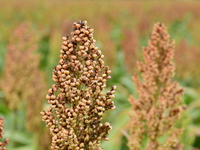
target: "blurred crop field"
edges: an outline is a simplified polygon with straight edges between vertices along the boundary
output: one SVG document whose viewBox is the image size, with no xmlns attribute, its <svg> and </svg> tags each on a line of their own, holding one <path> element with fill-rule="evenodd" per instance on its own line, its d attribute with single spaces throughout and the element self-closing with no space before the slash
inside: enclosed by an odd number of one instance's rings
<svg viewBox="0 0 200 150">
<path fill-rule="evenodd" d="M 81 1 L 77 0 L 73 1 L 55 0 L 43 1 L 37 0 L 33 1 L 13 0 L 0 0 L 0 82 L 6 82 L 6 77 L 2 78 L 5 70 L 5 60 L 7 56 L 7 50 L 9 46 L 9 42 L 13 35 L 15 28 L 19 26 L 23 23 L 28 23 L 31 27 L 33 31 L 32 38 L 37 38 L 37 48 L 36 52 L 39 56 L 38 61 L 39 65 L 38 69 L 42 72 L 43 81 L 37 83 L 37 86 L 45 91 L 41 101 L 39 97 L 39 90 L 35 90 L 31 101 L 19 101 L 19 109 L 14 110 L 10 108 L 5 100 L 4 88 L 11 86 L 8 82 L 0 87 L 0 116 L 4 117 L 5 132 L 4 137 L 9 139 L 8 150 L 38 150 L 36 149 L 46 150 L 50 149 L 50 142 L 46 139 L 50 137 L 46 134 L 44 122 L 41 125 L 42 130 L 27 130 L 27 126 L 31 126 L 35 124 L 35 117 L 41 120 L 40 112 L 47 106 L 47 101 L 44 99 L 48 89 L 52 83 L 52 70 L 54 66 L 58 64 L 59 54 L 61 48 L 62 36 L 69 34 L 72 30 L 73 22 L 81 20 L 87 20 L 89 26 L 94 29 L 94 37 L 97 41 L 97 45 L 105 56 L 105 62 L 112 70 L 112 79 L 109 80 L 107 86 L 109 87 L 113 85 L 117 86 L 114 102 L 117 109 L 106 113 L 104 117 L 104 121 L 109 121 L 114 129 L 110 133 L 108 142 L 102 142 L 102 145 L 105 150 L 128 150 L 127 143 L 129 115 L 132 112 L 130 104 L 127 99 L 131 93 L 137 97 L 135 87 L 132 81 L 131 76 L 138 73 L 136 63 L 138 60 L 142 60 L 141 55 L 142 47 L 147 45 L 153 25 L 159 21 L 165 24 L 172 39 L 175 40 L 176 46 L 174 60 L 176 68 L 175 78 L 185 90 L 182 100 L 187 106 L 187 110 L 184 114 L 183 120 L 185 128 L 184 135 L 181 140 L 185 145 L 184 150 L 191 150 L 200 149 L 200 19 L 200 1 L 99 1 Z M 32 61 L 22 55 L 21 59 L 27 59 L 24 69 L 17 71 L 23 73 L 32 65 Z M 28 82 L 23 92 L 32 92 L 35 85 Z M 27 123 L 27 118 L 25 117 L 28 112 L 30 116 Z M 29 109 L 26 108 L 27 104 L 26 102 L 30 102 Z M 44 107 L 39 109 L 39 103 Z M 8 100 L 11 102 L 15 100 L 12 98 Z M 17 66 L 18 62 L 11 63 Z M 15 72 L 12 76 L 15 77 Z M 18 83 L 16 80 L 16 87 Z"/>
</svg>

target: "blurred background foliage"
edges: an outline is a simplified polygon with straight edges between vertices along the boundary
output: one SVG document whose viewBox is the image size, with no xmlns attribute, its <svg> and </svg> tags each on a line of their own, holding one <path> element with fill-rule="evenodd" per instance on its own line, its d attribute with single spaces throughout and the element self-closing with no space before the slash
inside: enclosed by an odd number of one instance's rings
<svg viewBox="0 0 200 150">
<path fill-rule="evenodd" d="M 110 66 L 112 71 L 112 79 L 108 81 L 108 87 L 112 85 L 117 85 L 117 90 L 114 101 L 117 108 L 115 111 L 107 112 L 103 120 L 111 122 L 113 129 L 110 134 L 110 138 L 109 142 L 103 142 L 102 145 L 105 150 L 128 150 L 127 143 L 129 115 L 131 111 L 129 102 L 127 100 L 130 94 L 137 96 L 134 85 L 132 82 L 131 76 L 137 72 L 136 61 L 141 59 L 141 51 L 142 47 L 147 45 L 149 36 L 154 23 L 159 22 L 163 22 L 168 28 L 169 33 L 176 42 L 175 60 L 176 70 L 176 75 L 175 79 L 185 88 L 185 93 L 181 100 L 189 107 L 183 116 L 182 121 L 186 129 L 182 140 L 185 145 L 185 150 L 195 149 L 200 148 L 200 56 L 200 32 L 199 28 L 200 24 L 199 20 L 200 16 L 200 1 L 88 1 L 65 1 L 57 0 L 43 1 L 37 0 L 33 1 L 13 0 L 6 1 L 0 0 L 0 77 L 3 76 L 6 55 L 10 37 L 13 36 L 14 29 L 24 22 L 28 22 L 34 31 L 34 35 L 39 38 L 37 52 L 40 56 L 38 69 L 43 72 L 45 81 L 49 88 L 52 83 L 51 78 L 51 73 L 54 66 L 58 63 L 60 47 L 62 42 L 61 37 L 71 32 L 73 22 L 80 20 L 87 20 L 90 27 L 94 28 L 95 32 L 94 36 L 105 57 L 106 64 Z M 20 109 L 16 111 L 9 109 L 4 100 L 5 96 L 3 91 L 4 87 L 0 87 L 0 116 L 4 116 L 5 132 L 4 137 L 9 138 L 11 143 L 7 147 L 8 150 L 48 150 L 45 145 L 49 145 L 48 141 L 42 140 L 38 142 L 38 134 L 44 139 L 49 137 L 48 134 L 40 134 L 46 132 L 43 123 L 43 131 L 39 130 L 36 132 L 32 133 L 26 129 L 26 113 L 25 102 L 20 102 Z M 37 96 L 35 92 L 34 103 L 44 103 Z M 25 65 L 29 66 L 32 62 L 31 61 Z M 7 79 L 0 78 L 0 82 Z M 32 89 L 27 88 L 24 92 Z M 43 104 L 45 108 L 46 102 Z M 40 144 L 40 148 L 36 147 Z M 35 86 L 31 84 L 30 87 Z"/>
</svg>

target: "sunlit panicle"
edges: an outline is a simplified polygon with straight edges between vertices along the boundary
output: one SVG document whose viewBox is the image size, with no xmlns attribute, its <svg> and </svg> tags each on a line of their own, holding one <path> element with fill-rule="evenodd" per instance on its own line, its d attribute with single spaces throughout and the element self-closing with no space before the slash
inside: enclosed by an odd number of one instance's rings
<svg viewBox="0 0 200 150">
<path fill-rule="evenodd" d="M 63 42 L 61 47 L 59 64 L 54 67 L 52 74 L 52 80 L 56 82 L 48 91 L 46 98 L 51 106 L 45 111 L 41 112 L 42 120 L 46 122 L 46 125 L 50 130 L 52 137 L 52 143 L 51 148 L 57 150 L 63 149 L 72 150 L 88 150 L 101 149 L 100 144 L 101 140 L 108 140 L 108 133 L 112 128 L 108 122 L 104 123 L 101 123 L 102 118 L 105 111 L 115 109 L 113 100 L 116 87 L 114 86 L 110 88 L 112 89 L 105 94 L 102 92 L 106 86 L 106 81 L 111 78 L 110 75 L 111 72 L 108 66 L 105 66 L 103 60 L 104 56 L 95 44 L 96 40 L 93 38 L 94 30 L 88 26 L 86 21 L 80 21 L 73 24 L 73 31 L 71 34 L 71 40 L 69 35 L 62 38 Z"/>
</svg>

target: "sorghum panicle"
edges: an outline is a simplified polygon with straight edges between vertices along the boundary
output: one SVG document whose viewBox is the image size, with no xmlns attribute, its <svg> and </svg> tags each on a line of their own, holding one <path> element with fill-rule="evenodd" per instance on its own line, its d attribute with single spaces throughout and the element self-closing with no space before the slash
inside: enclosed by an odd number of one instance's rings
<svg viewBox="0 0 200 150">
<path fill-rule="evenodd" d="M 183 145 L 179 142 L 179 138 L 182 129 L 176 128 L 175 125 L 185 107 L 181 105 L 180 97 L 183 93 L 183 89 L 179 87 L 178 83 L 172 80 L 174 76 L 174 65 L 172 61 L 174 53 L 174 42 L 170 40 L 165 26 L 161 23 L 158 23 L 154 26 L 148 46 L 143 48 L 143 54 L 144 62 L 138 62 L 138 68 L 141 73 L 142 79 L 141 81 L 137 75 L 133 76 L 133 80 L 137 89 L 138 95 L 139 95 L 138 99 L 133 98 L 133 96 L 130 96 L 129 100 L 132 105 L 134 112 L 131 116 L 130 127 L 130 136 L 128 144 L 131 150 L 142 150 L 142 143 L 146 135 L 148 139 L 145 149 L 148 150 L 181 150 Z M 164 143 L 159 143 L 158 139 L 164 135 L 164 134 L 168 136 Z"/>
<path fill-rule="evenodd" d="M 22 23 L 15 29 L 9 41 L 6 57 L 4 69 L 3 76 L 1 83 L 1 87 L 5 97 L 4 99 L 8 106 L 12 110 L 17 110 L 21 108 L 20 104 L 22 103 L 25 104 L 26 112 L 26 125 L 28 130 L 32 132 L 37 132 L 41 125 L 41 119 L 37 115 L 43 107 L 43 103 L 42 96 L 45 92 L 44 90 L 46 86 L 44 79 L 39 69 L 40 56 L 36 54 L 37 46 L 37 38 L 35 34 L 33 29 L 31 28 L 31 24 L 27 23 Z M 36 94 L 39 100 L 37 101 L 34 99 Z"/>
<path fill-rule="evenodd" d="M 86 21 L 74 22 L 72 36 L 70 41 L 69 36 L 67 36 L 62 38 L 63 40 L 60 52 L 60 57 L 59 64 L 53 69 L 52 78 L 56 83 L 49 89 L 46 98 L 51 107 L 45 111 L 41 112 L 42 120 L 46 122 L 46 126 L 50 128 L 50 132 L 52 136 L 52 143 L 51 148 L 57 150 L 88 150 L 101 149 L 100 144 L 101 139 L 108 140 L 107 135 L 112 128 L 108 122 L 102 124 L 101 122 L 104 112 L 110 109 L 114 111 L 115 107 L 113 101 L 115 90 L 115 86 L 111 87 L 111 90 L 104 94 L 103 91 L 106 86 L 107 79 L 111 79 L 109 67 L 104 65 L 104 60 L 103 62 L 104 55 L 102 55 L 100 50 L 95 45 L 96 41 L 93 37 L 94 30 L 88 26 Z"/>
<path fill-rule="evenodd" d="M 9 41 L 6 57 L 3 75 L 1 82 L 1 87 L 4 94 L 4 100 L 8 106 L 12 111 L 16 112 L 20 109 L 25 109 L 21 106 L 25 106 L 26 112 L 26 129 L 31 132 L 35 135 L 38 135 L 37 144 L 41 147 L 45 147 L 44 142 L 49 146 L 50 142 L 48 144 L 47 138 L 40 144 L 38 144 L 41 140 L 42 136 L 51 136 L 49 135 L 43 135 L 44 133 L 41 125 L 42 125 L 41 117 L 37 115 L 41 110 L 43 106 L 44 99 L 43 98 L 45 91 L 46 84 L 44 79 L 42 73 L 39 68 L 40 57 L 36 52 L 38 39 L 34 31 L 31 27 L 31 24 L 27 23 L 22 23 L 13 31 Z M 37 101 L 35 97 L 35 96 L 37 96 Z"/>
<path fill-rule="evenodd" d="M 3 132 L 4 125 L 3 124 L 3 119 L 5 118 L 1 117 L 0 118 L 0 140 L 2 138 L 4 133 Z M 4 139 L 4 141 L 2 142 L 0 142 L 0 150 L 6 150 L 6 146 L 8 143 L 8 139 Z"/>
</svg>

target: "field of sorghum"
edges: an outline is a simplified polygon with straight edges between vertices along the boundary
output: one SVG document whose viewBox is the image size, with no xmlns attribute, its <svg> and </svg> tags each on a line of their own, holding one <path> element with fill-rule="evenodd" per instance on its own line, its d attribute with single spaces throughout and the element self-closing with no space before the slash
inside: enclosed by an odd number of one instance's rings
<svg viewBox="0 0 200 150">
<path fill-rule="evenodd" d="M 103 117 L 103 122 L 110 122 L 112 129 L 109 134 L 109 141 L 103 141 L 101 145 L 105 150 L 129 150 L 127 145 L 129 136 L 133 139 L 129 144 L 137 145 L 138 134 L 129 135 L 129 128 L 139 124 L 142 128 L 142 121 L 152 124 L 149 118 L 156 119 L 152 117 L 157 110 L 151 109 L 150 113 L 140 122 L 140 115 L 144 115 L 139 108 L 139 104 L 133 104 L 133 99 L 130 95 L 137 98 L 141 98 L 145 99 L 149 94 L 141 96 L 144 91 L 141 87 L 141 83 L 136 76 L 132 79 L 132 75 L 139 74 L 148 85 L 147 88 L 150 88 L 151 78 L 145 74 L 145 69 L 151 64 L 144 64 L 140 63 L 139 72 L 136 62 L 146 60 L 151 63 L 155 63 L 148 60 L 148 55 L 142 52 L 142 46 L 148 47 L 148 39 L 153 43 L 155 42 L 151 35 L 154 24 L 158 22 L 164 23 L 170 36 L 171 37 L 167 37 L 163 26 L 153 28 L 159 28 L 161 35 L 165 35 L 166 39 L 175 40 L 175 53 L 174 57 L 175 71 L 175 79 L 184 90 L 184 94 L 182 94 L 182 89 L 177 87 L 171 80 L 174 68 L 170 68 L 173 53 L 169 53 L 167 63 L 157 62 L 161 67 L 168 69 L 170 81 L 162 82 L 165 86 L 170 82 L 168 96 L 173 97 L 173 92 L 179 92 L 178 94 L 181 98 L 182 103 L 179 108 L 184 111 L 179 119 L 175 118 L 169 121 L 179 120 L 175 126 L 184 128 L 180 137 L 180 142 L 185 145 L 169 149 L 177 149 L 191 150 L 200 149 L 200 50 L 200 33 L 199 35 L 200 2 L 196 1 L 117 1 L 41 1 L 20 1 L 14 0 L 6 1 L 0 0 L 0 109 L 0 117 L 4 117 L 4 130 L 3 139 L 8 138 L 10 143 L 6 146 L 8 150 L 46 150 L 50 149 L 51 141 L 49 130 L 42 121 L 41 112 L 49 107 L 45 98 L 48 90 L 56 80 L 52 81 L 52 72 L 54 67 L 58 65 L 61 46 L 63 36 L 72 32 L 73 28 L 73 22 L 81 20 L 87 20 L 88 25 L 94 29 L 94 38 L 98 47 L 104 56 L 105 66 L 109 66 L 111 71 L 111 79 L 107 80 L 107 86 L 104 91 L 109 91 L 111 86 L 117 85 L 114 101 L 116 110 L 106 112 Z M 148 139 L 148 142 L 143 138 L 142 146 L 149 142 L 156 143 Z M 133 108 L 138 107 L 136 116 L 133 115 Z M 148 107 L 148 101 L 140 106 L 142 107 Z M 167 137 L 163 134 L 164 138 L 159 139 L 160 144 Z M 130 118 L 132 118 L 132 126 L 129 126 Z M 173 136 L 177 135 L 179 131 L 175 131 Z M 168 40 L 160 42 L 166 44 Z M 149 149 L 158 149 L 150 147 Z M 154 96 L 158 97 L 159 93 Z M 179 105 L 180 101 L 175 104 Z M 149 138 L 146 134 L 144 137 Z M 0 125 L 2 121 L 0 118 Z"/>
</svg>

